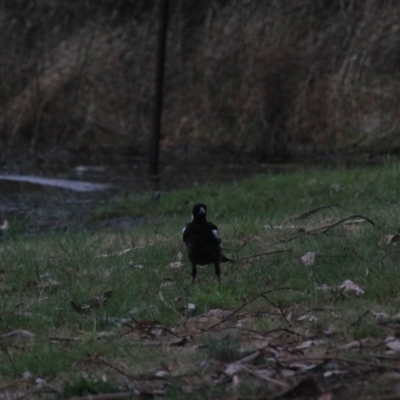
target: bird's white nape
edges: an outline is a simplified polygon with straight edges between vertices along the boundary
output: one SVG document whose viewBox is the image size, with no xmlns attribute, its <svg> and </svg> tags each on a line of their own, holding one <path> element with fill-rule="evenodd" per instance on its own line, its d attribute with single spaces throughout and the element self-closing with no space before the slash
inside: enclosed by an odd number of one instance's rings
<svg viewBox="0 0 400 400">
<path fill-rule="evenodd" d="M 185 226 L 182 230 L 182 234 L 184 234 L 184 233 L 186 229 L 186 228 Z"/>
<path fill-rule="evenodd" d="M 191 216 L 191 220 L 189 221 L 193 222 L 194 218 L 193 213 Z"/>
</svg>

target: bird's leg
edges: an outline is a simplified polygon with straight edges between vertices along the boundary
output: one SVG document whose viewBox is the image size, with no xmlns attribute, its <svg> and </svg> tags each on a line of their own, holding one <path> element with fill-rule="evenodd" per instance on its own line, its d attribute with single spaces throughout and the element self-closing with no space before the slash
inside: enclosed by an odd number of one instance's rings
<svg viewBox="0 0 400 400">
<path fill-rule="evenodd" d="M 217 276 L 219 284 L 220 282 L 220 270 L 219 263 L 217 262 L 214 263 L 215 267 L 215 272 Z"/>
<path fill-rule="evenodd" d="M 195 281 L 196 275 L 197 275 L 197 271 L 196 264 L 194 263 L 192 263 L 192 283 L 196 282 Z"/>
</svg>

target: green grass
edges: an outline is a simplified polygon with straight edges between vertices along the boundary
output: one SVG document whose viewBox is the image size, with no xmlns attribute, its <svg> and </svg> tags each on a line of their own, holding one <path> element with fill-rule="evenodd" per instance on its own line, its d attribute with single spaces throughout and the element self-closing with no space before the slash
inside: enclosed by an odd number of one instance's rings
<svg viewBox="0 0 400 400">
<path fill-rule="evenodd" d="M 229 379 L 211 379 L 222 363 L 228 363 L 240 354 L 272 344 L 288 351 L 308 338 L 324 340 L 315 350 L 298 350 L 296 356 L 325 355 L 354 340 L 367 341 L 362 354 L 358 350 L 339 352 L 344 357 L 363 357 L 382 353 L 385 349 L 382 343 L 386 336 L 395 335 L 397 322 L 389 320 L 384 325 L 367 312 L 385 312 L 389 317 L 399 312 L 400 286 L 399 251 L 397 246 L 385 244 L 384 235 L 398 233 L 400 217 L 400 164 L 394 163 L 387 166 L 353 169 L 309 170 L 290 174 L 262 175 L 243 181 L 164 193 L 159 201 L 150 201 L 150 195 L 121 197 L 110 206 L 99 207 L 89 218 L 101 219 L 103 215 L 128 215 L 142 218 L 140 224 L 130 230 L 83 233 L 70 232 L 27 237 L 11 234 L 2 238 L 0 253 L 2 273 L 0 277 L 0 375 L 5 383 L 20 379 L 27 370 L 36 378 L 45 379 L 60 390 L 63 396 L 95 387 L 101 392 L 102 380 L 111 383 L 104 388 L 117 387 L 123 391 L 129 391 L 128 381 L 140 378 L 141 390 L 164 390 L 167 398 L 206 398 L 213 392 L 216 399 L 232 392 L 253 395 L 262 392 L 263 382 L 251 375 L 243 375 L 237 388 L 233 390 Z M 199 201 L 206 202 L 209 212 L 208 218 L 218 225 L 223 239 L 224 252 L 234 259 L 254 254 L 284 250 L 288 251 L 267 256 L 252 257 L 222 265 L 222 283 L 218 285 L 212 266 L 199 269 L 196 285 L 191 285 L 190 268 L 181 239 L 181 229 L 189 218 L 192 204 Z M 105 306 L 79 313 L 71 307 L 70 300 L 81 306 L 110 290 L 112 294 Z M 361 215 L 375 221 L 338 225 L 326 233 L 300 234 L 320 227 L 327 226 L 353 215 Z M 336 287 L 349 278 L 366 292 L 361 296 L 341 291 Z M 226 321 L 211 329 L 221 319 L 210 314 L 210 310 L 234 310 L 245 306 Z M 310 251 L 317 253 L 313 267 L 303 266 L 300 257 Z M 5 335 L 19 329 L 35 333 L 35 338 Z M 169 268 L 180 252 L 184 255 L 182 268 Z M 326 205 L 335 205 L 301 219 L 295 217 Z M 154 376 L 159 369 L 167 372 L 168 377 L 154 383 Z M 188 343 L 177 347 L 164 344 L 185 337 Z M 197 307 L 185 317 L 186 300 Z M 162 332 L 148 326 L 157 323 L 167 329 Z M 330 290 L 315 289 L 326 284 Z M 331 326 L 333 333 L 327 336 L 326 332 Z M 145 324 L 137 329 L 138 320 Z M 258 360 L 261 366 L 267 358 Z"/>
</svg>

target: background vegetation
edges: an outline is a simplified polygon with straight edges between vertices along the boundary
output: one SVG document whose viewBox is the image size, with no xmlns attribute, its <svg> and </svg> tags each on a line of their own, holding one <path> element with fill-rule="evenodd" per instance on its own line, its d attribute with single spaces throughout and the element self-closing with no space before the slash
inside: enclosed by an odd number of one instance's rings
<svg viewBox="0 0 400 400">
<path fill-rule="evenodd" d="M 171 2 L 167 57 L 163 128 L 163 145 L 184 148 L 200 144 L 247 151 L 261 159 L 282 158 L 298 152 L 397 153 L 399 146 L 400 26 L 400 6 L 396 0 L 295 0 L 254 2 L 241 0 L 178 0 Z M 1 140 L 9 152 L 36 151 L 52 148 L 97 152 L 117 152 L 127 154 L 139 154 L 144 151 L 150 129 L 157 25 L 157 1 L 80 1 L 13 1 L 1 0 L 0 5 L 0 130 Z"/>
</svg>

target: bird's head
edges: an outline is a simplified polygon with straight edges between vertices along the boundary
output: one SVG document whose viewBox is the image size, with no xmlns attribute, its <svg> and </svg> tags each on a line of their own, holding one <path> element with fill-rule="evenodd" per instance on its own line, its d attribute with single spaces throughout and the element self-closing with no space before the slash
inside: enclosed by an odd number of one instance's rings
<svg viewBox="0 0 400 400">
<path fill-rule="evenodd" d="M 207 208 L 205 204 L 201 203 L 198 203 L 194 205 L 192 211 L 192 220 L 206 218 L 206 216 Z"/>
</svg>

